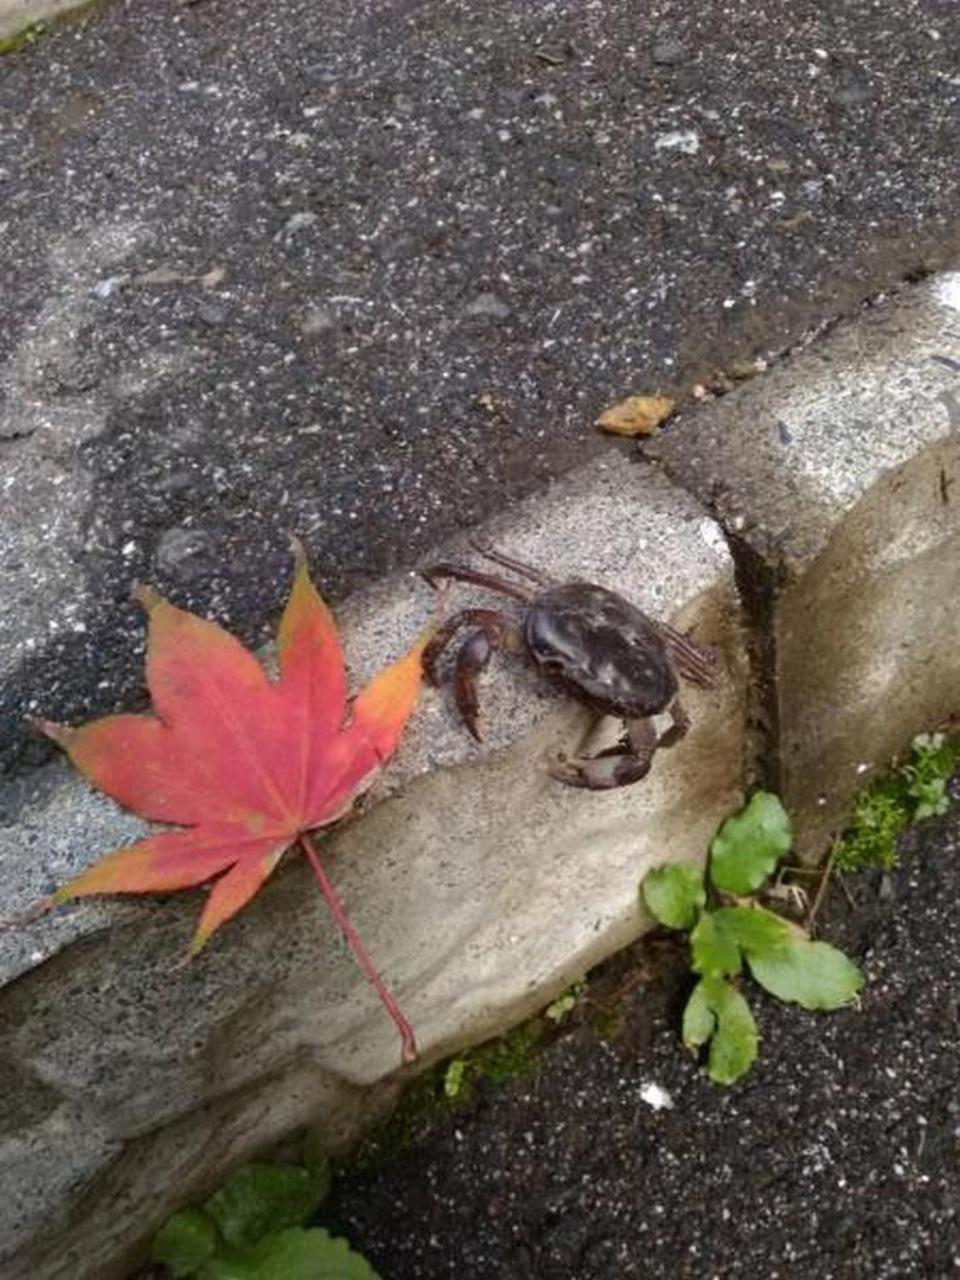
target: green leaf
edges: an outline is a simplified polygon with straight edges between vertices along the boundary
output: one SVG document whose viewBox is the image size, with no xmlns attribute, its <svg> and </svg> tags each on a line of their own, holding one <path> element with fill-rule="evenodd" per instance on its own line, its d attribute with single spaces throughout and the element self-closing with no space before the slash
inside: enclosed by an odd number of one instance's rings
<svg viewBox="0 0 960 1280">
<path fill-rule="evenodd" d="M 677 929 L 690 929 L 696 920 L 697 911 L 705 905 L 706 896 L 701 869 L 695 864 L 687 862 L 678 862 L 656 868 L 647 874 L 642 883 L 642 895 L 647 908 L 661 924 Z"/>
<path fill-rule="evenodd" d="M 779 953 L 747 956 L 755 980 L 781 1000 L 797 1003 L 809 1010 L 829 1010 L 839 1008 L 852 1002 L 864 981 L 861 971 L 844 953 L 826 943 L 800 939 Z"/>
<path fill-rule="evenodd" d="M 469 1067 L 468 1061 L 463 1058 L 453 1058 L 448 1064 L 444 1073 L 443 1088 L 445 1096 L 452 1099 L 459 1097 L 464 1088 Z"/>
<path fill-rule="evenodd" d="M 705 991 L 705 979 L 700 979 L 689 998 L 683 1014 L 682 1035 L 684 1046 L 696 1053 L 712 1036 L 716 1028 L 716 1020 Z"/>
<path fill-rule="evenodd" d="M 252 1163 L 241 1168 L 206 1202 L 204 1208 L 214 1220 L 228 1245 L 240 1247 L 252 1244 L 266 1234 L 301 1225 L 308 1220 L 322 1199 L 323 1189 L 306 1169 L 295 1166 Z"/>
<path fill-rule="evenodd" d="M 710 874 L 713 884 L 720 890 L 740 897 L 754 893 L 771 874 L 777 862 L 790 849 L 792 840 L 789 819 L 778 797 L 772 793 L 757 791 L 743 810 L 725 821 L 711 844 Z"/>
<path fill-rule="evenodd" d="M 704 912 L 690 934 L 691 962 L 694 971 L 706 975 L 727 975 L 739 973 L 741 967 L 741 955 L 735 939 L 718 922 L 716 913 Z"/>
<path fill-rule="evenodd" d="M 733 1084 L 749 1070 L 756 1058 L 759 1038 L 756 1024 L 749 1006 L 740 992 L 721 979 L 712 979 L 708 997 L 717 1021 L 717 1028 L 710 1045 L 707 1071 L 711 1080 L 718 1084 Z"/>
<path fill-rule="evenodd" d="M 364 1258 L 350 1249 L 345 1240 L 331 1237 L 326 1230 L 317 1228 L 306 1230 L 295 1228 L 272 1234 L 246 1249 L 231 1251 L 213 1259 L 203 1268 L 200 1280 L 379 1280 L 378 1275 Z"/>
<path fill-rule="evenodd" d="M 939 778 L 926 780 L 916 779 L 909 785 L 909 794 L 917 802 L 913 817 L 918 821 L 934 816 L 941 816 L 949 810 L 949 800 L 946 788 L 946 779 Z"/>
<path fill-rule="evenodd" d="M 702 977 L 690 996 L 683 1017 L 683 1043 L 694 1052 L 710 1040 L 707 1070 L 710 1079 L 719 1084 L 731 1084 L 746 1073 L 756 1059 L 758 1042 L 757 1027 L 750 1009 L 742 995 L 725 979 L 716 975 Z"/>
<path fill-rule="evenodd" d="M 716 923 L 748 956 L 756 954 L 763 955 L 781 951 L 799 937 L 798 931 L 780 916 L 757 906 L 721 908 L 712 913 Z"/>
<path fill-rule="evenodd" d="M 577 1001 L 577 997 L 572 991 L 567 991 L 548 1005 L 544 1012 L 546 1018 L 559 1024 L 573 1011 Z"/>
<path fill-rule="evenodd" d="M 219 1241 L 216 1224 L 201 1208 L 189 1207 L 174 1214 L 156 1234 L 151 1242 L 149 1252 L 151 1261 L 165 1265 L 176 1278 L 194 1275 L 216 1251 Z"/>
</svg>

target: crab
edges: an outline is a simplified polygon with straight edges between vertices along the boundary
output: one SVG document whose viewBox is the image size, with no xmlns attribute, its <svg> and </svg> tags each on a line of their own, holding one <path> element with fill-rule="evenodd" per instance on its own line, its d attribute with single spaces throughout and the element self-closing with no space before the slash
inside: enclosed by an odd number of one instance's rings
<svg viewBox="0 0 960 1280">
<path fill-rule="evenodd" d="M 551 759 L 547 768 L 552 777 L 568 785 L 592 789 L 616 788 L 639 781 L 649 772 L 656 749 L 672 746 L 685 736 L 691 723 L 678 698 L 679 677 L 704 688 L 714 686 L 717 669 L 716 654 L 665 623 L 652 619 L 618 593 L 596 584 L 580 580 L 558 581 L 530 565 L 475 541 L 471 547 L 486 559 L 524 579 L 521 583 L 492 572 L 451 562 L 437 562 L 420 571 L 433 588 L 444 578 L 467 582 L 510 597 L 525 607 L 520 621 L 496 609 L 468 607 L 448 617 L 423 651 L 423 672 L 430 683 L 439 687 L 441 655 L 461 628 L 472 627 L 455 656 L 453 681 L 455 700 L 467 729 L 479 742 L 477 679 L 497 649 L 528 655 L 545 675 L 599 714 L 621 718 L 625 732 L 617 744 L 593 756 Z M 665 711 L 671 716 L 671 725 L 659 734 L 651 718 Z"/>
</svg>

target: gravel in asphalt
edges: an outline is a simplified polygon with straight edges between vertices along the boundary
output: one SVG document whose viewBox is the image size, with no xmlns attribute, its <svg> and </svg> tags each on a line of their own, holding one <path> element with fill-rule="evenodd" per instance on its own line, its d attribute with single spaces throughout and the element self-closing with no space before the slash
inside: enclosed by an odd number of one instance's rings
<svg viewBox="0 0 960 1280">
<path fill-rule="evenodd" d="M 0 763 L 11 770 L 42 761 L 49 749 L 22 727 L 27 711 L 75 720 L 137 701 L 142 625 L 127 596 L 132 579 L 145 578 L 257 640 L 280 605 L 287 577 L 286 531 L 297 530 L 310 545 L 320 582 L 333 597 L 415 558 L 447 532 L 475 521 L 592 453 L 596 413 L 629 392 L 683 388 L 743 359 L 766 358 L 871 295 L 952 258 L 958 250 L 960 60 L 954 0 L 705 0 L 694 6 L 667 0 L 392 0 L 135 1 L 109 4 L 0 62 L 0 576 Z"/>
</svg>

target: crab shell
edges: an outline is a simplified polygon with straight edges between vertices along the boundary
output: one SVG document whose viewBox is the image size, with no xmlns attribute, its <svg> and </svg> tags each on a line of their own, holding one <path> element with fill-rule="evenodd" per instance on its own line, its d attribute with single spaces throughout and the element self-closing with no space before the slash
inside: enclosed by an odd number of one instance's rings
<svg viewBox="0 0 960 1280">
<path fill-rule="evenodd" d="M 613 592 L 591 583 L 575 581 L 552 587 L 535 596 L 524 619 L 524 637 L 531 655 L 540 668 L 573 696 L 604 713 L 628 720 L 655 715 L 665 710 L 677 693 L 677 678 L 659 629 L 643 612 Z"/>
</svg>

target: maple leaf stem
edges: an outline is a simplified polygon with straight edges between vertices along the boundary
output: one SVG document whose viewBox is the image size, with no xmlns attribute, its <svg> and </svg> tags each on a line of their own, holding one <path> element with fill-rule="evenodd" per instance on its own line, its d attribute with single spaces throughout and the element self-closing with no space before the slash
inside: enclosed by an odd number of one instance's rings
<svg viewBox="0 0 960 1280">
<path fill-rule="evenodd" d="M 414 1062 L 418 1055 L 413 1031 L 392 994 L 387 987 L 366 950 L 331 882 L 321 861 L 316 848 L 307 834 L 301 834 L 299 840 L 313 871 L 325 900 L 347 944 L 353 953 L 359 967 L 373 986 L 399 1033 L 402 1041 L 402 1061 L 406 1064 Z"/>
</svg>

